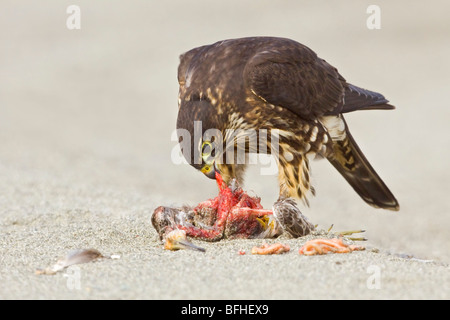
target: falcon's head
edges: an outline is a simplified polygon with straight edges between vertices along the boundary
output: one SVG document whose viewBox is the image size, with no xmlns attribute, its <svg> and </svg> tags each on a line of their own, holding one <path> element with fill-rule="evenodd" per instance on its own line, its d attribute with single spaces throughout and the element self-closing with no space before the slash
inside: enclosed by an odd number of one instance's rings
<svg viewBox="0 0 450 320">
<path fill-rule="evenodd" d="M 177 122 L 177 132 L 182 153 L 188 163 L 211 179 L 215 179 L 215 174 L 218 170 L 217 165 L 223 153 L 223 123 L 219 118 L 215 109 L 207 100 L 201 100 L 194 97 L 192 100 L 181 102 Z"/>
</svg>

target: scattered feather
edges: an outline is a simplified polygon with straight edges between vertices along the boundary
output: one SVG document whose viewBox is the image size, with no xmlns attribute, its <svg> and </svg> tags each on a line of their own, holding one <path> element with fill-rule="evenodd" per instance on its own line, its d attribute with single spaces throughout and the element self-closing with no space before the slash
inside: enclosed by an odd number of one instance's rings
<svg viewBox="0 0 450 320">
<path fill-rule="evenodd" d="M 65 257 L 61 258 L 53 265 L 44 269 L 37 269 L 34 274 L 41 275 L 53 275 L 59 272 L 72 265 L 81 264 L 90 262 L 95 261 L 102 258 L 106 258 L 117 259 L 121 257 L 116 255 L 112 256 L 105 256 L 95 249 L 80 249 L 74 250 L 69 252 Z"/>
</svg>

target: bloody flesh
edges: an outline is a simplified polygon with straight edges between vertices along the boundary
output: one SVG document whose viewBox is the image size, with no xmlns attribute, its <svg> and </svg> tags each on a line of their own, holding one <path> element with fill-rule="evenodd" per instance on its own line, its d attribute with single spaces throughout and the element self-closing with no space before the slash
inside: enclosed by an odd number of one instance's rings
<svg viewBox="0 0 450 320">
<path fill-rule="evenodd" d="M 240 188 L 236 188 L 234 191 L 224 183 L 220 174 L 216 171 L 216 180 L 219 190 L 219 195 L 215 198 L 201 203 L 194 208 L 194 212 L 198 214 L 204 210 L 215 211 L 217 218 L 211 229 L 180 226 L 179 228 L 186 231 L 187 235 L 192 237 L 201 238 L 213 241 L 218 240 L 224 236 L 233 236 L 243 238 L 249 238 L 261 226 L 260 222 L 256 218 L 266 216 L 264 215 L 272 214 L 272 210 L 264 210 L 260 203 L 260 199 L 256 197 L 251 197 Z"/>
<path fill-rule="evenodd" d="M 281 234 L 281 230 L 272 217 L 272 211 L 263 209 L 259 197 L 251 197 L 239 187 L 233 189 L 225 184 L 220 174 L 216 172 L 216 180 L 219 190 L 219 195 L 215 198 L 204 201 L 193 208 L 189 208 L 179 209 L 160 207 L 155 210 L 152 220 L 153 224 L 163 238 L 162 233 L 166 233 L 174 229 L 184 230 L 187 236 L 201 239 L 209 241 L 217 241 L 223 238 L 245 238 L 274 237 Z M 179 218 L 180 214 L 184 214 L 183 218 Z"/>
</svg>

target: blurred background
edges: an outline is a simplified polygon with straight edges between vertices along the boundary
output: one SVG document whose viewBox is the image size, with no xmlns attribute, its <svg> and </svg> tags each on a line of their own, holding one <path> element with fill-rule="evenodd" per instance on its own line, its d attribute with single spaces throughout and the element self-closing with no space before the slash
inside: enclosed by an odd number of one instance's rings
<svg viewBox="0 0 450 320">
<path fill-rule="evenodd" d="M 312 167 L 316 195 L 304 212 L 323 229 L 334 223 L 336 230 L 364 228 L 371 245 L 388 250 L 440 261 L 450 261 L 450 222 L 447 195 L 450 185 L 449 156 L 450 141 L 448 95 L 450 80 L 450 6 L 448 1 L 328 1 L 136 1 L 51 1 L 1 1 L 0 11 L 0 220 L 15 219 L 71 210 L 86 210 L 118 216 L 129 216 L 147 210 L 149 215 L 157 205 L 193 204 L 217 194 L 215 183 L 189 166 L 172 164 L 171 153 L 177 144 L 170 138 L 176 124 L 178 87 L 177 70 L 179 55 L 191 48 L 225 39 L 252 36 L 279 36 L 293 39 L 308 46 L 337 68 L 350 83 L 382 93 L 398 108 L 393 111 L 369 111 L 350 114 L 346 117 L 354 137 L 376 170 L 400 201 L 400 212 L 377 210 L 365 204 L 327 161 L 316 161 Z M 262 197 L 264 206 L 270 207 L 279 194 L 275 176 L 260 176 L 258 166 L 249 169 L 246 187 Z M 381 30 L 371 30 L 366 27 L 367 7 L 375 3 L 381 7 Z M 66 8 L 73 3 L 81 8 L 81 30 L 68 30 Z"/>
</svg>

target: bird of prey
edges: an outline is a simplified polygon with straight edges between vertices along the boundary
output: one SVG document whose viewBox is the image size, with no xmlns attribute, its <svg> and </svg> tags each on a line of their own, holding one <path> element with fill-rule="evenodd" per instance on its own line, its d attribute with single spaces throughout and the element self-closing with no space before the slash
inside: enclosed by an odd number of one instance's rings
<svg viewBox="0 0 450 320">
<path fill-rule="evenodd" d="M 326 158 L 348 182 L 364 201 L 375 207 L 399 211 L 399 203 L 372 167 L 351 135 L 344 117 L 345 113 L 361 110 L 378 109 L 388 110 L 394 108 L 382 94 L 364 89 L 348 83 L 338 72 L 336 68 L 317 56 L 311 49 L 293 40 L 273 37 L 251 37 L 227 40 L 195 48 L 181 55 L 178 70 L 179 94 L 179 110 L 177 124 L 179 139 L 183 155 L 192 166 L 211 178 L 216 178 L 215 171 L 219 171 L 225 182 L 229 183 L 235 179 L 241 184 L 247 161 L 239 161 L 238 156 L 242 150 L 244 154 L 261 152 L 260 144 L 265 144 L 267 153 L 274 155 L 275 141 L 278 149 L 276 154 L 280 199 L 297 198 L 306 201 L 308 193 L 315 194 L 310 182 L 310 160 L 315 157 Z M 262 139 L 256 132 L 268 132 L 267 139 Z M 247 141 L 256 137 L 257 147 Z M 275 128 L 277 133 L 277 140 L 271 138 Z"/>
</svg>

